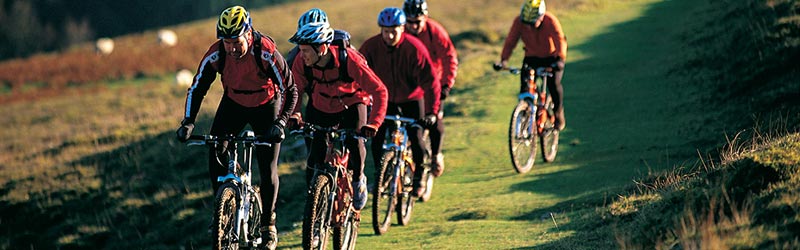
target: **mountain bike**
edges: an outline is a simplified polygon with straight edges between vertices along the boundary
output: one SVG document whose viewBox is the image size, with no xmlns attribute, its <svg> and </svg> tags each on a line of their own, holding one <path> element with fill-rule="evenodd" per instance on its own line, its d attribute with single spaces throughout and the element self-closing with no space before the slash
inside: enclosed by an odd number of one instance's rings
<svg viewBox="0 0 800 250">
<path fill-rule="evenodd" d="M 529 92 L 519 93 L 518 102 L 512 113 L 509 128 L 509 151 L 514 169 L 519 173 L 525 173 L 531 170 L 534 164 L 537 146 L 537 138 L 539 138 L 539 144 L 544 162 L 551 162 L 555 160 L 558 148 L 558 139 L 559 131 L 554 127 L 555 117 L 551 95 L 547 91 L 547 82 L 554 76 L 551 67 L 541 67 L 533 69 L 524 64 L 522 69 L 518 68 L 504 68 L 499 65 L 494 65 L 495 70 L 507 70 L 514 75 L 524 71 L 530 72 L 528 79 L 521 75 L 520 81 L 529 85 Z"/>
<path fill-rule="evenodd" d="M 415 167 L 425 167 L 422 180 L 426 185 L 426 190 L 420 199 L 425 201 L 431 196 L 434 178 L 430 170 L 430 166 L 415 166 L 413 160 L 408 133 L 408 126 L 422 127 L 414 119 L 396 116 L 386 116 L 387 131 L 380 163 L 376 170 L 376 189 L 373 196 L 372 222 L 375 233 L 379 235 L 385 234 L 391 225 L 393 212 L 397 212 L 397 217 L 399 225 L 406 225 L 410 222 L 412 210 L 416 200 L 411 193 L 413 189 L 413 180 Z"/>
<path fill-rule="evenodd" d="M 303 237 L 302 243 L 304 249 L 326 249 L 328 245 L 328 238 L 332 230 L 334 249 L 345 249 L 350 250 L 355 249 L 356 240 L 360 223 L 360 212 L 353 207 L 354 190 L 351 183 L 353 179 L 352 171 L 348 170 L 349 151 L 346 146 L 345 141 L 350 139 L 365 140 L 352 129 L 339 129 L 335 127 L 324 127 L 306 123 L 303 130 L 290 132 L 294 134 L 302 133 L 307 137 L 324 136 L 327 146 L 324 164 L 320 166 L 309 166 L 314 172 L 306 201 L 302 232 Z"/>
<path fill-rule="evenodd" d="M 258 186 L 253 186 L 251 173 L 253 150 L 255 145 L 271 146 L 271 143 L 264 142 L 260 137 L 256 137 L 252 130 L 244 130 L 239 136 L 229 135 L 224 136 L 202 135 L 192 135 L 186 143 L 191 146 L 200 145 L 216 146 L 225 142 L 229 142 L 226 152 L 228 159 L 228 175 L 218 177 L 217 181 L 222 183 L 216 192 L 214 204 L 214 213 L 212 221 L 213 249 L 217 250 L 238 249 L 256 249 L 262 246 L 262 240 L 259 229 L 262 215 L 262 204 Z M 242 147 L 242 164 L 239 163 L 239 147 Z"/>
</svg>

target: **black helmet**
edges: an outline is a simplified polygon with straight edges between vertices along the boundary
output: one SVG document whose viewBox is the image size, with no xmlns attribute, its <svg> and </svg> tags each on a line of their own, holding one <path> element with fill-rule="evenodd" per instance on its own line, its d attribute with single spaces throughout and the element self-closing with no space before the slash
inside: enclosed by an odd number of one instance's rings
<svg viewBox="0 0 800 250">
<path fill-rule="evenodd" d="M 427 4 L 425 0 L 405 0 L 403 6 L 403 10 L 406 15 L 406 16 L 411 18 L 424 15 L 428 15 L 428 11 Z"/>
</svg>

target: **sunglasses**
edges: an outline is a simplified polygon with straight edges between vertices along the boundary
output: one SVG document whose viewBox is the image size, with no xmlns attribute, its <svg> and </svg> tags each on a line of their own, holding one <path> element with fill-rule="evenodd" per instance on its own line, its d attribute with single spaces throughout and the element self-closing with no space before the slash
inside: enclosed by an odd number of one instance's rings
<svg viewBox="0 0 800 250">
<path fill-rule="evenodd" d="M 419 24 L 423 21 L 421 20 L 406 20 L 407 23 L 412 24 Z"/>
</svg>

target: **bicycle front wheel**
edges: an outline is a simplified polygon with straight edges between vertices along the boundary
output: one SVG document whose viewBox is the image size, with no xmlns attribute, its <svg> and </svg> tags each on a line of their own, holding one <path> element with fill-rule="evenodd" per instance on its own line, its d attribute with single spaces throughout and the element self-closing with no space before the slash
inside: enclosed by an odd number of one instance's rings
<svg viewBox="0 0 800 250">
<path fill-rule="evenodd" d="M 236 226 L 237 214 L 239 203 L 237 198 L 238 188 L 234 185 L 230 183 L 225 183 L 218 190 L 215 200 L 215 205 L 212 229 L 213 239 L 213 250 L 221 250 L 238 249 L 239 245 L 237 236 L 238 234 Z"/>
<path fill-rule="evenodd" d="M 358 234 L 358 230 L 360 223 L 360 217 L 358 212 L 354 212 L 353 210 L 349 210 L 348 214 L 348 218 L 342 226 L 334 228 L 334 235 L 333 239 L 334 245 L 337 250 L 354 250 Z"/>
<path fill-rule="evenodd" d="M 537 144 L 536 143 L 536 137 L 537 133 L 533 123 L 534 119 L 532 116 L 534 108 L 529 101 L 524 100 L 520 100 L 512 113 L 509 128 L 509 151 L 514 169 L 519 173 L 525 173 L 531 170 L 533 166 Z"/>
<path fill-rule="evenodd" d="M 312 182 L 311 191 L 306 201 L 302 232 L 303 238 L 303 249 L 326 249 L 328 237 L 330 233 L 329 226 L 330 207 L 328 197 L 331 191 L 331 179 L 326 175 L 322 174 L 316 176 Z"/>
<path fill-rule="evenodd" d="M 541 134 L 540 139 L 541 150 L 544 162 L 550 162 L 554 161 L 558 150 L 558 145 L 559 131 L 555 128 L 554 124 L 555 114 L 553 108 L 552 100 L 548 94 L 546 104 L 545 104 L 547 115 L 546 119 L 543 121 L 543 130 Z"/>
<path fill-rule="evenodd" d="M 388 230 L 391 224 L 392 216 L 393 211 L 397 202 L 397 191 L 390 190 L 392 184 L 397 182 L 394 178 L 393 172 L 395 168 L 396 157 L 401 157 L 394 151 L 384 151 L 382 156 L 380 165 L 376 168 L 376 189 L 373 197 L 372 208 L 372 223 L 375 234 L 380 235 L 385 234 Z"/>
</svg>

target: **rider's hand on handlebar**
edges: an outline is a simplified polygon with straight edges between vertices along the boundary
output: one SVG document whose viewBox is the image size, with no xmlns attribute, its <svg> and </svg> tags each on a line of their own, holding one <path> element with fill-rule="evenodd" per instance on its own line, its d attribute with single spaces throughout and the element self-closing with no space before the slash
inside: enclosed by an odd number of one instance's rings
<svg viewBox="0 0 800 250">
<path fill-rule="evenodd" d="M 267 135 L 268 142 L 273 143 L 278 143 L 282 141 L 285 137 L 284 130 L 284 124 L 282 120 L 277 120 L 272 124 L 274 125 L 270 128 L 268 136 Z"/>
<path fill-rule="evenodd" d="M 494 63 L 493 65 L 493 69 L 496 71 L 501 71 L 499 70 L 507 69 L 507 65 L 508 61 L 506 60 L 502 60 L 502 61 Z"/>
<path fill-rule="evenodd" d="M 300 113 L 295 113 L 288 119 L 287 123 L 287 127 L 291 130 L 297 130 L 301 129 L 304 123 L 302 117 Z"/>
<path fill-rule="evenodd" d="M 192 133 L 193 132 L 194 124 L 185 120 L 181 122 L 181 126 L 177 129 L 176 134 L 176 139 L 181 142 L 185 142 L 189 140 Z"/>
<path fill-rule="evenodd" d="M 434 114 L 428 114 L 421 120 L 421 124 L 427 127 L 430 127 L 434 125 L 437 121 L 437 116 Z"/>
<path fill-rule="evenodd" d="M 366 125 L 365 125 L 360 128 L 360 133 L 365 137 L 374 137 L 377 133 L 377 127 L 373 125 L 368 124 Z"/>
</svg>

